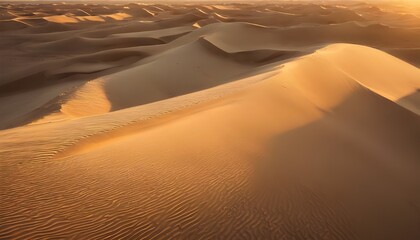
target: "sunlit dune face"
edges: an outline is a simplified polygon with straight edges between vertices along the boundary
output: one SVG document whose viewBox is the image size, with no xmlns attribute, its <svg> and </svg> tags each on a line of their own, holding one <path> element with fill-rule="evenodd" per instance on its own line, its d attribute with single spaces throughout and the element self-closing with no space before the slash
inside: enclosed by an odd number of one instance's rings
<svg viewBox="0 0 420 240">
<path fill-rule="evenodd" d="M 113 19 L 116 20 L 123 20 L 131 17 L 131 15 L 124 13 L 114 13 L 116 14 L 104 15 L 104 17 L 108 17 Z"/>
<path fill-rule="evenodd" d="M 63 15 L 59 16 L 53 16 L 43 17 L 48 21 L 58 23 L 75 23 L 79 22 L 77 18 Z"/>
<path fill-rule="evenodd" d="M 101 22 L 105 22 L 105 18 L 110 18 L 114 20 L 122 20 L 132 17 L 128 14 L 124 13 L 117 13 L 115 14 L 104 15 L 98 16 L 68 16 L 64 15 L 56 16 L 52 16 L 44 17 L 45 20 L 56 23 L 75 23 L 83 21 Z"/>
<path fill-rule="evenodd" d="M 80 21 L 88 21 L 101 22 L 105 22 L 105 20 L 100 16 L 76 16 L 75 18 L 79 20 Z"/>
</svg>

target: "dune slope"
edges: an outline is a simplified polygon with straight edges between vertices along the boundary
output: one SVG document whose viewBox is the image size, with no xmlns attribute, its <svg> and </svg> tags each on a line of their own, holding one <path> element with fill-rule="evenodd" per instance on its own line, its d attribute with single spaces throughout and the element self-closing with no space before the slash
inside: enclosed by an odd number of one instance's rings
<svg viewBox="0 0 420 240">
<path fill-rule="evenodd" d="M 261 73 L 227 84 L 167 100 L 99 115 L 5 130 L 1 132 L 2 150 L 2 187 L 8 186 L 7 191 L 2 191 L 3 203 L 1 209 L 3 226 L 0 235 L 7 238 L 83 236 L 87 238 L 110 236 L 114 238 L 193 238 L 198 236 L 206 238 L 287 238 L 311 236 L 316 239 L 411 239 L 420 236 L 418 212 L 414 211 L 420 205 L 419 184 L 419 155 L 420 117 L 398 100 L 416 91 L 420 86 L 418 69 L 378 50 L 356 45 L 335 44 L 281 66 L 275 65 Z M 85 88 L 106 89 L 106 85 L 96 85 Z M 383 68 L 378 63 L 391 64 L 393 68 Z M 25 158 L 29 152 L 33 156 L 30 160 Z M 88 89 L 87 96 L 95 95 Z M 400 89 L 393 87 L 399 81 Z"/>
</svg>

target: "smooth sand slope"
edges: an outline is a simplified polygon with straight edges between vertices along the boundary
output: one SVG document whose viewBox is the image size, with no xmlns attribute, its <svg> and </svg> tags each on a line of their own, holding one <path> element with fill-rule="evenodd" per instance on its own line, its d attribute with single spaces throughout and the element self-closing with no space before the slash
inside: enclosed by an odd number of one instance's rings
<svg viewBox="0 0 420 240">
<path fill-rule="evenodd" d="M 63 5 L 12 5 L 2 4 L 0 50 L 9 60 L 0 59 L 4 70 L 0 76 L 0 176 L 0 239 L 377 239 L 420 239 L 420 71 L 417 67 L 420 31 L 416 9 L 395 11 L 395 7 L 358 4 L 343 6 L 310 4 L 232 5 Z"/>
</svg>

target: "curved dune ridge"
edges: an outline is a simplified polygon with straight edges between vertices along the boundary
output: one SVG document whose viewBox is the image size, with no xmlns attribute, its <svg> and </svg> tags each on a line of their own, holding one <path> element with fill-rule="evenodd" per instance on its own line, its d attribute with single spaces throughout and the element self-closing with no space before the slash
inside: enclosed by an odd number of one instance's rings
<svg viewBox="0 0 420 240">
<path fill-rule="evenodd" d="M 197 5 L 141 4 L 4 4 L 0 5 L 0 46 L 2 71 L 0 78 L 0 239 L 345 239 L 420 239 L 420 127 L 419 12 L 417 8 L 361 3 L 343 5 L 306 3 Z"/>
</svg>

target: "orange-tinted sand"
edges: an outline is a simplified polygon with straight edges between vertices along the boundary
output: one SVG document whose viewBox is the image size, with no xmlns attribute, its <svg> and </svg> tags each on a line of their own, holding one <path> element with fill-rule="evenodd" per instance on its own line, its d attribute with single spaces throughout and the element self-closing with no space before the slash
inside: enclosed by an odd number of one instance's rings
<svg viewBox="0 0 420 240">
<path fill-rule="evenodd" d="M 420 12 L 419 8 L 361 3 L 343 4 L 286 3 L 280 4 L 177 4 L 4 4 L 0 5 L 0 192 L 0 239 L 335 239 L 420 239 Z"/>
</svg>

